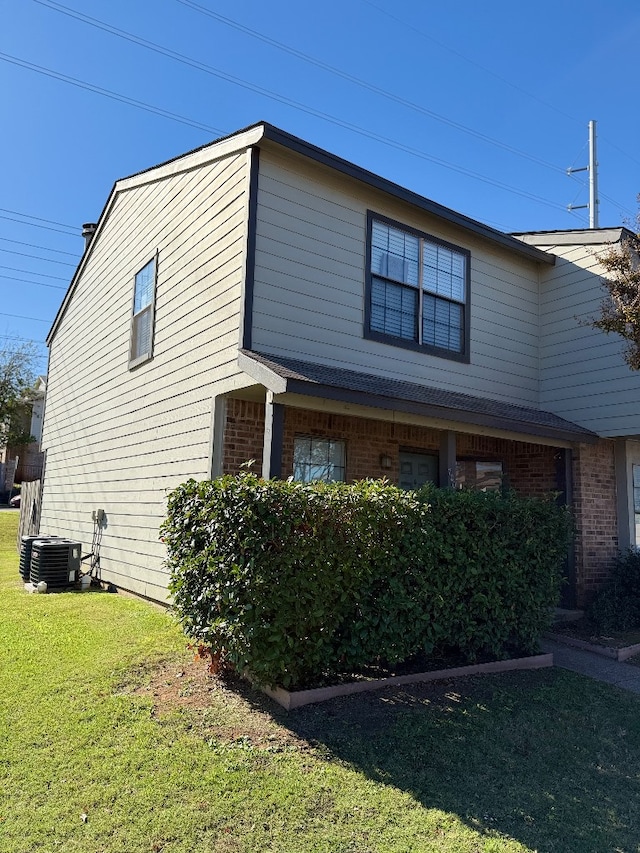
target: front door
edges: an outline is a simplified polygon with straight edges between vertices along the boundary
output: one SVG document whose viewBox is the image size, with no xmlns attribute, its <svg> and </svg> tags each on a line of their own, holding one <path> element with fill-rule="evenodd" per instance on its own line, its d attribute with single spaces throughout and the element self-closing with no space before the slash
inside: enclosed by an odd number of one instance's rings
<svg viewBox="0 0 640 853">
<path fill-rule="evenodd" d="M 399 452 L 399 487 L 407 490 L 415 490 L 428 483 L 438 484 L 439 477 L 438 472 L 439 462 L 437 454 L 424 454 L 408 452 Z"/>
</svg>

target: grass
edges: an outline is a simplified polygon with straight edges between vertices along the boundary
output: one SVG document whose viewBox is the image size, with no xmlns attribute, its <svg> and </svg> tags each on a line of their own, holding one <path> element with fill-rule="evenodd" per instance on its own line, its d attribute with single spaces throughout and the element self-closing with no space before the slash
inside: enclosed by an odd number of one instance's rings
<svg viewBox="0 0 640 853">
<path fill-rule="evenodd" d="M 223 684 L 210 678 L 185 650 L 184 640 L 166 614 L 144 603 L 109 593 L 27 595 L 20 587 L 14 546 L 16 514 L 0 513 L 0 850 L 4 853 L 256 853 L 261 850 L 282 853 L 483 853 L 640 851 L 640 718 L 638 697 L 559 670 L 474 678 L 342 699 L 287 714 L 243 684 Z"/>
</svg>

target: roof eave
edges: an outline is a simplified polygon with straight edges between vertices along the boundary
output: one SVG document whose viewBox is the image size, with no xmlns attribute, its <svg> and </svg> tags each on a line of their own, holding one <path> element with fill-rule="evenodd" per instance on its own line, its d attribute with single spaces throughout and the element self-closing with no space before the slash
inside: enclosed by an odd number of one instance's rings
<svg viewBox="0 0 640 853">
<path fill-rule="evenodd" d="M 288 133 L 265 122 L 263 139 L 280 145 L 395 197 L 467 231 L 532 260 L 550 265 L 555 264 L 555 256 L 551 253 L 523 243 L 515 238 L 481 223 L 416 193 L 357 165 Z"/>
<path fill-rule="evenodd" d="M 122 191 L 186 168 L 191 161 L 195 167 L 210 155 L 221 156 L 231 151 L 253 146 L 259 146 L 265 141 L 270 141 L 368 185 L 494 244 L 536 262 L 551 265 L 555 264 L 555 255 L 510 236 L 450 209 L 274 126 L 266 122 L 258 122 L 252 125 L 149 168 L 120 179 L 115 183 L 99 218 L 95 234 L 80 261 L 46 339 L 46 344 L 50 346 L 72 296 L 78 279 L 90 256 L 93 247 L 99 239 L 105 221 L 117 195 Z"/>
<path fill-rule="evenodd" d="M 525 420 L 508 417 L 498 417 L 485 413 L 392 397 L 294 378 L 282 376 L 270 367 L 251 357 L 248 352 L 238 351 L 238 367 L 274 394 L 295 394 L 392 411 L 396 411 L 444 421 L 452 421 L 540 438 L 553 439 L 571 443 L 596 443 L 599 439 L 598 435 L 582 428 L 576 427 L 566 420 L 566 426 L 542 425 Z"/>
</svg>

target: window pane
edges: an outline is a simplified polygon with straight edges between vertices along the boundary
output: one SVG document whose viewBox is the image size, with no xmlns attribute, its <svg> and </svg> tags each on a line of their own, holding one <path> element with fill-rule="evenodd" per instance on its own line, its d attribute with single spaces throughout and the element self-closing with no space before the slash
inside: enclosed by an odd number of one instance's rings
<svg viewBox="0 0 640 853">
<path fill-rule="evenodd" d="M 415 290 L 375 278 L 372 280 L 371 301 L 371 318 L 370 325 L 372 330 L 409 340 L 417 340 L 418 300 L 418 294 Z"/>
<path fill-rule="evenodd" d="M 332 465 L 342 468 L 344 467 L 344 445 L 342 442 L 330 441 L 329 452 L 329 459 Z"/>
<path fill-rule="evenodd" d="M 371 268 L 373 274 L 379 275 L 418 287 L 419 274 L 419 239 L 399 229 L 374 221 L 372 227 Z"/>
<path fill-rule="evenodd" d="M 489 462 L 470 460 L 458 460 L 456 464 L 456 488 L 473 489 L 483 491 L 501 491 L 503 480 L 503 462 Z"/>
<path fill-rule="evenodd" d="M 463 318 L 461 305 L 425 294 L 423 298 L 423 339 L 424 343 L 458 352 L 462 352 L 463 346 L 462 324 Z"/>
<path fill-rule="evenodd" d="M 501 489 L 503 476 L 503 468 L 501 462 L 482 462 L 478 461 L 476 464 L 476 488 L 483 491 L 497 491 Z"/>
<path fill-rule="evenodd" d="M 465 302 L 465 287 L 466 259 L 464 255 L 442 246 L 424 240 L 423 251 L 423 286 L 425 290 L 462 302 Z"/>
<path fill-rule="evenodd" d="M 133 334 L 131 358 L 135 359 L 151 353 L 152 334 L 151 311 L 151 305 L 133 317 Z"/>
<path fill-rule="evenodd" d="M 152 303 L 153 298 L 155 271 L 155 260 L 152 260 L 136 275 L 135 280 L 134 313 L 135 313 L 148 306 Z"/>
</svg>

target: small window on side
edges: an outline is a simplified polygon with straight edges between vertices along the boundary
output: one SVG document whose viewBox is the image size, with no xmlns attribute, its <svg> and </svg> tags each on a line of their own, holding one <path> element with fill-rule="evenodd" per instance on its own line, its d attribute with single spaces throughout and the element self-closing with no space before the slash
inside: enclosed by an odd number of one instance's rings
<svg viewBox="0 0 640 853">
<path fill-rule="evenodd" d="M 132 318 L 129 367 L 131 368 L 152 358 L 154 337 L 154 318 L 157 265 L 157 255 L 135 274 Z"/>
</svg>

